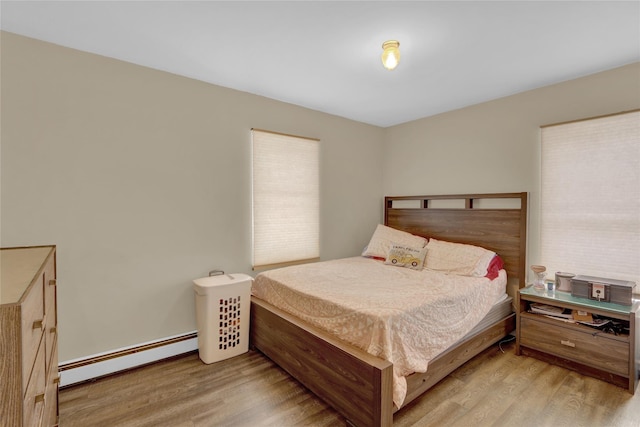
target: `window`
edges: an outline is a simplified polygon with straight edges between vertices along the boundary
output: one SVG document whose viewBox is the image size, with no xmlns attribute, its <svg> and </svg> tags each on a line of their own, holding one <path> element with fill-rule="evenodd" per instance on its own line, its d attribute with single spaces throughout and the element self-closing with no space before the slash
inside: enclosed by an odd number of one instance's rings
<svg viewBox="0 0 640 427">
<path fill-rule="evenodd" d="M 634 281 L 640 286 L 640 111 L 633 111 L 614 115 L 558 125 L 552 125 L 542 128 L 541 179 L 541 262 L 551 276 L 557 271 Z"/>
<path fill-rule="evenodd" d="M 319 257 L 319 140 L 253 129 L 252 136 L 253 178 L 253 265 L 254 269 L 273 265 L 314 259 Z"/>
</svg>

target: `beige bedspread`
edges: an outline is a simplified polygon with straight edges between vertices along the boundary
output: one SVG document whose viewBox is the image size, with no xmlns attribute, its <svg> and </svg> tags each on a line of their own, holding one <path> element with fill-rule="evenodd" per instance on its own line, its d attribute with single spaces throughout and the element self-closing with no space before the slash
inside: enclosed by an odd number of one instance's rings
<svg viewBox="0 0 640 427">
<path fill-rule="evenodd" d="M 394 388 L 394 403 L 400 408 L 406 395 L 406 376 L 414 372 L 426 372 L 429 361 L 467 334 L 489 311 L 494 302 L 506 292 L 506 274 L 503 269 L 495 280 L 452 275 L 425 270 L 419 271 L 387 265 L 380 261 L 361 256 L 276 269 L 261 273 L 255 278 L 252 294 L 370 353 L 393 363 Z"/>
</svg>

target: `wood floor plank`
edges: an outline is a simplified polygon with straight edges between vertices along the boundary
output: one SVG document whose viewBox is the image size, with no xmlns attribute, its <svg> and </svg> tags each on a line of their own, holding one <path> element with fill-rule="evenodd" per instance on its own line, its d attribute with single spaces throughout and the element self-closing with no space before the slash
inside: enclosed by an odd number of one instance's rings
<svg viewBox="0 0 640 427">
<path fill-rule="evenodd" d="M 260 353 L 250 351 L 240 356 L 209 365 L 201 362 L 196 354 L 190 354 L 64 389 L 60 393 L 60 426 L 67 427 L 106 426 L 131 427 L 179 427 L 346 426 L 346 420 Z M 489 348 L 447 377 L 428 392 L 394 415 L 394 425 L 400 427 L 418 426 L 422 427 L 443 426 L 462 427 L 507 426 L 540 427 L 561 425 L 565 427 L 640 427 L 640 393 L 632 395 L 622 388 L 525 356 L 515 356 L 513 342 L 502 346 L 504 352 L 496 345 Z"/>
</svg>

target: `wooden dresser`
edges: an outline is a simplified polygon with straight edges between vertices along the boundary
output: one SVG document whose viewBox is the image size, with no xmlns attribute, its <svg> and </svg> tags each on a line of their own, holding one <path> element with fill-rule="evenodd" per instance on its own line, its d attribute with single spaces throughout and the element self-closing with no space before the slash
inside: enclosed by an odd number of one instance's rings
<svg viewBox="0 0 640 427">
<path fill-rule="evenodd" d="M 0 249 L 0 379 L 0 427 L 38 426 L 49 427 L 58 425 L 58 383 L 57 320 L 56 297 L 56 246 L 40 246 L 36 247 L 4 248 Z"/>
</svg>

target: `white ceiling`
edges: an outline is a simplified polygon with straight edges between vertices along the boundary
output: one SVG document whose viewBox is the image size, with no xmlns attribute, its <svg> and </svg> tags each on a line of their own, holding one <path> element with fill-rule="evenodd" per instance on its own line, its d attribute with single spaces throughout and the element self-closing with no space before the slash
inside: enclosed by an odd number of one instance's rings
<svg viewBox="0 0 640 427">
<path fill-rule="evenodd" d="M 640 61 L 640 1 L 589 1 L 291 1 L 233 1 L 1 1 L 1 29 L 11 32 L 264 96 L 359 121 L 385 127 Z M 386 71 L 380 63 L 381 43 L 388 39 L 399 39 L 402 58 L 396 71 Z"/>
</svg>

